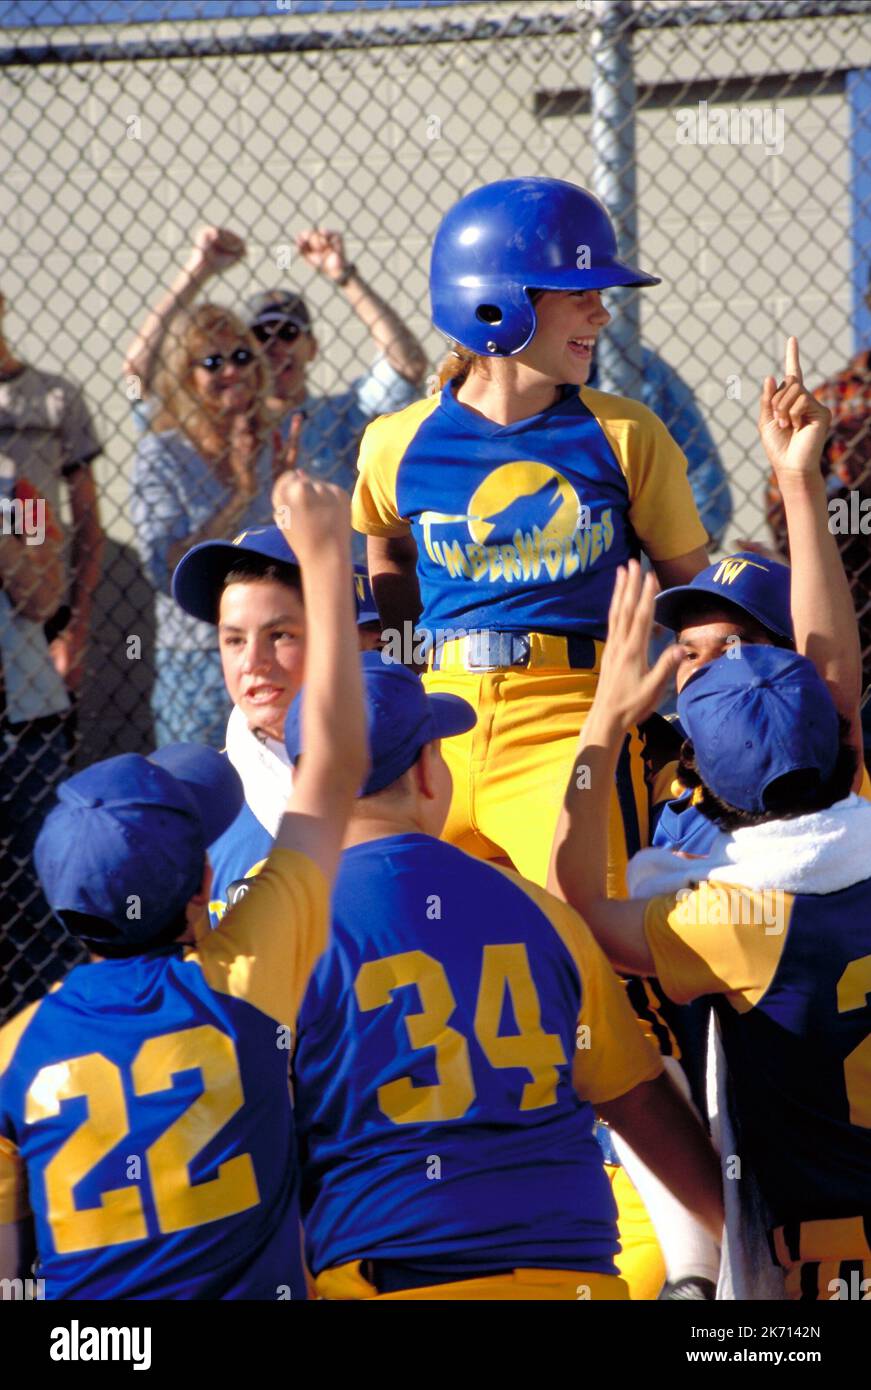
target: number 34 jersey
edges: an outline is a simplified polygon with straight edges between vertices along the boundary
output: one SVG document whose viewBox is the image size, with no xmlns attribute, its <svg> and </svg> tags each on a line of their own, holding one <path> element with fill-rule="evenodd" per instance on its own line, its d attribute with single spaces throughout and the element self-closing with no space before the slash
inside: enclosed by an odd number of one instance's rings
<svg viewBox="0 0 871 1390">
<path fill-rule="evenodd" d="M 304 1298 L 294 1146 L 289 1090 L 289 1050 L 298 1004 L 328 934 L 328 887 L 318 868 L 300 853 L 274 850 L 247 896 L 191 948 L 172 946 L 130 959 L 106 960 L 76 967 L 47 997 L 26 1009 L 0 1031 L 0 1223 L 17 1220 L 33 1211 L 40 1268 L 48 1298 Z"/>
<path fill-rule="evenodd" d="M 346 850 L 334 892 L 332 943 L 315 970 L 300 1013 L 294 1081 L 308 1259 L 314 1274 L 355 1259 L 389 1259 L 462 1275 L 519 1266 L 613 1273 L 617 1244 L 614 1206 L 593 1131 L 593 1104 L 614 1099 L 661 1072 L 660 1057 L 643 1037 L 616 977 L 581 919 L 567 906 L 510 871 L 496 868 L 422 834 L 404 834 Z"/>
</svg>

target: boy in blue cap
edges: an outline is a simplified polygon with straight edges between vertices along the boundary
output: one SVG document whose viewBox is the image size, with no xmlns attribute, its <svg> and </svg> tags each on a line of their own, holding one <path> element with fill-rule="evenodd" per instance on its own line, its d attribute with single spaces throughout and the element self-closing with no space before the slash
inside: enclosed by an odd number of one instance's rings
<svg viewBox="0 0 871 1390">
<path fill-rule="evenodd" d="M 327 1299 L 615 1299 L 628 1297 L 614 1264 L 617 1242 L 615 1205 L 593 1134 L 594 1106 L 606 1113 L 716 1234 L 720 1227 L 719 1181 L 704 1132 L 662 1075 L 662 1062 L 639 1030 L 619 983 L 579 918 L 539 887 L 439 840 L 453 791 L 440 740 L 467 732 L 476 718 L 470 704 L 446 692 L 427 695 L 417 675 L 368 653 L 363 659 L 371 769 L 354 806 L 334 896 L 332 946 L 315 971 L 300 1014 L 294 1081 L 308 1259 L 320 1294 Z M 287 748 L 304 770 L 309 752 L 296 703 L 288 715 Z"/>
<path fill-rule="evenodd" d="M 829 411 L 804 387 L 797 339 L 787 341 L 784 380 L 778 388 L 772 376 L 765 379 L 760 405 L 759 432 L 782 493 L 792 559 L 790 568 L 750 549 L 731 554 L 698 573 L 688 584 L 660 592 L 655 601 L 655 621 L 675 631 L 682 658 L 675 675 L 678 692 L 698 665 L 725 654 L 734 660 L 744 642 L 791 648 L 811 658 L 841 713 L 849 723 L 854 746 L 861 751 L 861 652 L 853 599 L 835 538 L 830 531 L 826 488 L 821 463 L 831 417 Z M 673 781 L 677 767 L 672 761 L 655 780 L 653 798 L 660 807 L 652 844 L 696 855 L 707 855 L 716 835 L 716 826 L 698 814 L 691 791 L 663 802 L 663 790 Z M 871 792 L 860 761 L 854 789 Z M 682 738 L 676 735 L 673 745 L 675 758 Z M 633 871 L 627 875 L 632 889 Z"/>
<path fill-rule="evenodd" d="M 210 848 L 214 887 L 208 909 L 214 924 L 246 888 L 268 854 L 291 789 L 292 775 L 284 744 L 284 721 L 291 702 L 303 682 L 307 625 L 297 559 L 278 524 L 244 531 L 232 541 L 207 541 L 189 550 L 172 575 L 173 598 L 188 615 L 217 626 L 219 649 L 226 688 L 233 706 L 226 733 L 226 755 L 242 778 L 245 799 L 237 817 Z M 360 648 L 367 649 L 380 645 L 380 625 L 365 567 L 355 565 L 353 580 Z"/>
<path fill-rule="evenodd" d="M 655 704 L 681 653 L 672 647 L 649 672 L 645 656 L 652 623 L 654 586 L 633 566 L 618 576 L 609 619 L 609 638 L 596 702 L 585 727 L 577 761 L 589 770 L 582 787 L 570 785 L 556 840 L 551 881 L 584 916 L 612 963 L 633 975 L 656 975 L 669 998 L 679 1004 L 712 994 L 734 1094 L 742 1157 L 759 1184 L 772 1253 L 785 1274 L 786 1296 L 810 1300 L 849 1296 L 852 1274 L 871 1275 L 868 1215 L 871 1161 L 871 806 L 851 792 L 857 755 L 824 682 L 809 658 L 770 646 L 744 645 L 740 660 L 716 659 L 695 671 L 679 693 L 678 712 L 690 741 L 685 754 L 701 792 L 699 810 L 725 832 L 698 878 L 698 865 L 689 860 L 683 886 L 663 895 L 616 901 L 606 898 L 603 796 L 627 728 Z"/>
<path fill-rule="evenodd" d="M 228 761 L 210 749 L 179 745 L 153 756 L 123 755 L 91 767 L 63 784 L 37 842 L 36 861 L 43 890 L 56 915 L 91 949 L 91 963 L 75 968 L 53 992 L 15 1017 L 0 1033 L 0 1277 L 17 1278 L 17 1222 L 33 1213 L 39 1270 L 48 1298 L 138 1298 L 269 1299 L 307 1296 L 300 1255 L 295 1158 L 287 1063 L 298 1006 L 315 962 L 327 943 L 329 894 L 348 811 L 366 770 L 351 575 L 349 504 L 341 490 L 298 476 L 278 484 L 291 516 L 286 529 L 320 633 L 308 663 L 305 732 L 309 752 L 265 865 L 250 893 L 213 933 L 205 920 L 210 874 L 206 848 L 239 812 L 243 788 Z"/>
</svg>

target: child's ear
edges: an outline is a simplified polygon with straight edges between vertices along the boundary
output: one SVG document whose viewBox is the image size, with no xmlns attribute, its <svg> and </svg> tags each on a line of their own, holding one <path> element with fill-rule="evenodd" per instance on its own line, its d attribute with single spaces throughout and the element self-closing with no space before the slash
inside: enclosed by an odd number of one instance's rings
<svg viewBox="0 0 871 1390">
<path fill-rule="evenodd" d="M 213 880 L 213 872 L 212 867 L 207 856 L 204 861 L 203 872 L 200 887 L 190 900 L 190 904 L 199 910 L 209 902 Z"/>
<path fill-rule="evenodd" d="M 434 774 L 434 762 L 439 750 L 439 741 L 435 740 L 423 746 L 418 761 L 413 767 L 417 774 L 417 785 L 422 795 L 428 800 L 433 800 L 437 793 L 437 785 Z"/>
</svg>

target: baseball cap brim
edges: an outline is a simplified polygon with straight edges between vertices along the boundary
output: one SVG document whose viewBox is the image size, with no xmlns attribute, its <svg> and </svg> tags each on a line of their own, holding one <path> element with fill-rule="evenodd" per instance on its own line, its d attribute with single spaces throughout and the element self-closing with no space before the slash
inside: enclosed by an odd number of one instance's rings
<svg viewBox="0 0 871 1390">
<path fill-rule="evenodd" d="M 251 321 L 251 327 L 269 324 L 291 322 L 302 331 L 309 331 L 311 325 L 301 314 L 288 311 L 276 306 L 262 311 L 254 316 Z"/>
<path fill-rule="evenodd" d="M 749 615 L 769 631 L 792 641 L 794 632 L 776 619 L 771 612 L 751 601 L 741 601 L 723 592 L 723 587 L 709 582 L 701 582 L 667 589 L 657 595 L 654 604 L 654 622 L 677 633 L 682 629 L 687 615 L 693 607 L 700 608 L 704 599 L 710 599 L 712 607 L 721 605 L 725 608 L 732 608 Z"/>
<path fill-rule="evenodd" d="M 383 725 L 367 701 L 367 719 L 371 769 L 366 782 L 361 790 L 361 796 L 371 795 L 385 788 L 405 773 L 416 761 L 423 747 L 435 740 L 457 736 L 470 730 L 476 723 L 477 716 L 473 707 L 460 697 L 444 693 L 424 695 L 417 722 L 397 738 L 396 731 L 388 734 L 385 748 Z M 365 654 L 363 660 L 365 669 L 367 658 L 374 654 Z"/>
<path fill-rule="evenodd" d="M 537 274 L 535 283 L 528 288 L 564 290 L 577 288 L 590 289 L 603 289 L 611 287 L 641 287 L 662 284 L 662 278 L 650 275 L 617 259 L 613 259 L 584 269 L 564 267 Z"/>
<path fill-rule="evenodd" d="M 243 537 L 250 535 L 250 543 L 242 538 L 234 542 L 216 540 L 203 542 L 189 550 L 176 567 L 172 580 L 172 596 L 185 612 L 198 619 L 213 624 L 217 622 L 219 601 L 226 577 L 247 556 L 255 555 L 275 562 L 298 566 L 297 558 L 284 540 L 278 527 L 272 526 L 256 532 L 243 533 Z"/>
<path fill-rule="evenodd" d="M 432 720 L 432 739 L 454 737 L 469 731 L 473 728 L 477 720 L 477 715 L 473 706 L 461 697 L 445 693 L 427 694 L 427 700 Z"/>
<path fill-rule="evenodd" d="M 289 291 L 259 292 L 247 302 L 248 323 L 251 328 L 271 323 L 292 322 L 304 332 L 311 332 L 311 318 L 309 309 L 301 295 Z"/>
<path fill-rule="evenodd" d="M 419 688 L 419 680 L 404 668 L 398 667 L 390 678 L 407 682 L 407 688 L 397 684 L 397 697 L 403 701 L 414 698 L 412 721 L 403 728 L 400 714 L 393 720 L 382 703 L 373 703 L 370 681 L 381 665 L 380 653 L 365 653 L 361 659 L 364 673 L 367 733 L 371 763 L 370 773 L 359 795 L 370 795 L 392 783 L 412 766 L 423 746 L 437 739 L 452 737 L 467 732 L 474 727 L 477 717 L 474 707 L 460 697 L 446 693 L 426 694 Z M 285 720 L 285 748 L 292 764 L 302 753 L 302 725 L 305 688 L 292 701 Z"/>
<path fill-rule="evenodd" d="M 243 785 L 238 773 L 226 756 L 207 746 L 187 743 L 166 745 L 149 756 L 149 761 L 163 768 L 179 781 L 195 801 L 202 822 L 206 846 L 210 845 L 229 828 L 240 812 L 245 800 Z"/>
</svg>

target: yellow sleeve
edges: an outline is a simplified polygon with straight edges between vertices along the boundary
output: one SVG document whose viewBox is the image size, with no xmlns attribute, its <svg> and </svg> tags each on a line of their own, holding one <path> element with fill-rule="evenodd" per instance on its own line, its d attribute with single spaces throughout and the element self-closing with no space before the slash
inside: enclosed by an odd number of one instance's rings
<svg viewBox="0 0 871 1390">
<path fill-rule="evenodd" d="M 544 914 L 574 960 L 581 979 L 581 999 L 573 1073 L 575 1088 L 579 1095 L 594 1104 L 607 1102 L 625 1094 L 641 1083 L 654 1079 L 663 1072 L 663 1062 L 657 1049 L 643 1034 L 622 985 L 582 918 L 565 903 L 512 871 L 500 868 L 500 872 L 511 878 L 535 903 Z"/>
<path fill-rule="evenodd" d="M 782 955 L 792 910 L 793 896 L 780 890 L 759 891 L 704 880 L 697 888 L 650 900 L 645 910 L 644 931 L 655 965 L 655 973 L 667 995 L 676 1003 L 687 1003 L 706 994 L 725 994 L 738 1012 L 747 1012 L 761 999 L 771 984 Z"/>
<path fill-rule="evenodd" d="M 858 795 L 871 802 L 871 777 L 866 766 L 863 765 L 863 776 L 861 785 L 858 792 Z"/>
<path fill-rule="evenodd" d="M 352 500 L 352 525 L 356 531 L 369 535 L 387 537 L 409 534 L 411 528 L 407 520 L 399 515 L 397 496 L 397 478 L 400 465 L 412 440 L 423 422 L 439 404 L 439 395 L 416 402 L 395 414 L 379 417 L 368 426 L 363 434 L 358 461 L 358 475 Z"/>
<path fill-rule="evenodd" d="M 329 942 L 330 887 L 318 866 L 305 855 L 292 850 L 274 848 L 246 895 L 227 911 L 217 929 L 205 932 L 184 959 L 200 965 L 208 985 L 215 991 L 243 999 L 278 1022 L 293 1027 L 314 966 Z"/>
<path fill-rule="evenodd" d="M 28 1216 L 30 1211 L 28 1200 L 25 1167 L 22 1159 L 14 1143 L 0 1135 L 0 1224 L 11 1224 Z"/>
<path fill-rule="evenodd" d="M 688 478 L 686 458 L 662 421 L 641 403 L 584 387 L 581 398 L 593 412 L 613 449 L 628 485 L 630 499 L 629 518 L 645 552 L 654 561 L 673 559 L 706 544 L 707 533 L 698 515 Z"/>
</svg>

